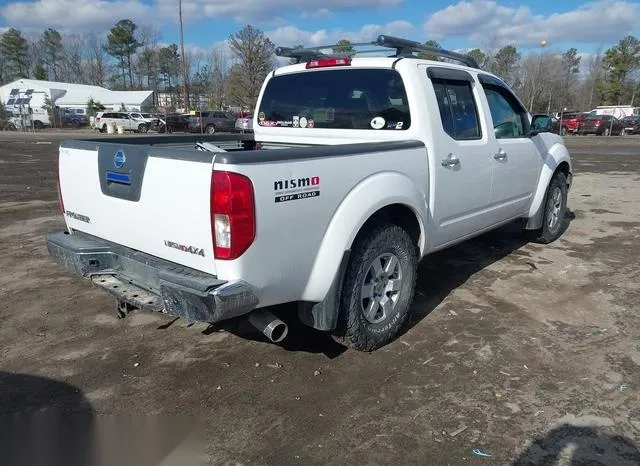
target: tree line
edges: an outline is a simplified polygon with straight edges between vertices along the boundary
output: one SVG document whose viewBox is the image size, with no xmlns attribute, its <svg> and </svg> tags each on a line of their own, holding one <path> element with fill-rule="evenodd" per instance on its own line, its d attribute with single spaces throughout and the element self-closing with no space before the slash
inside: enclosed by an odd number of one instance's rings
<svg viewBox="0 0 640 466">
<path fill-rule="evenodd" d="M 104 40 L 95 34 L 81 35 L 64 35 L 51 27 L 36 38 L 28 39 L 17 29 L 11 28 L 0 36 L 0 85 L 18 78 L 29 78 L 104 86 L 116 90 L 150 90 L 167 93 L 170 97 L 169 107 L 184 107 L 182 100 L 183 79 L 179 47 L 175 44 L 161 44 L 161 34 L 152 26 L 139 26 L 129 19 L 121 19 L 110 29 Z M 467 51 L 481 67 L 499 76 L 511 85 L 532 112 L 557 111 L 561 109 L 589 110 L 598 105 L 626 104 L 637 105 L 640 100 L 640 40 L 629 35 L 605 51 L 600 50 L 585 56 L 573 47 L 561 53 L 547 51 L 544 47 L 525 56 L 512 44 Z M 241 106 L 251 109 L 255 104 L 264 78 L 275 66 L 274 45 L 261 30 L 248 25 L 228 38 L 229 55 L 222 47 L 206 51 L 187 51 L 185 58 L 191 107 L 220 108 L 225 105 Z M 350 41 L 343 39 L 333 49 L 333 53 L 351 55 L 355 51 Z M 441 59 L 426 52 L 421 54 L 422 58 Z M 429 40 L 426 45 L 439 48 L 439 42 Z"/>
</svg>

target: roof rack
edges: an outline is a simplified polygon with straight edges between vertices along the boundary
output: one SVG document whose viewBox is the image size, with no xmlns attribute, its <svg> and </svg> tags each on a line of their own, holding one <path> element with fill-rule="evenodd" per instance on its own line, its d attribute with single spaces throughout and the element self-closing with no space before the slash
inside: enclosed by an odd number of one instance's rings
<svg viewBox="0 0 640 466">
<path fill-rule="evenodd" d="M 472 68 L 480 69 L 479 65 L 473 57 L 467 55 L 449 51 L 445 49 L 427 46 L 418 42 L 386 35 L 378 35 L 376 42 L 378 45 L 396 49 L 397 56 L 405 56 L 412 57 L 414 52 L 425 52 L 433 54 L 437 56 L 451 59 L 459 61 Z"/>
<path fill-rule="evenodd" d="M 467 66 L 478 69 L 480 68 L 475 59 L 470 56 L 438 48 L 427 46 L 418 42 L 396 37 L 385 35 L 379 35 L 375 41 L 355 44 L 351 44 L 351 46 L 377 46 L 391 49 L 395 49 L 395 57 L 400 57 L 415 58 L 414 52 L 426 52 L 441 57 L 455 60 L 461 62 Z M 296 63 L 322 58 L 330 58 L 336 56 L 332 51 L 330 55 L 322 52 L 322 50 L 329 50 L 341 45 L 339 44 L 330 45 L 307 48 L 276 47 L 275 51 L 276 56 L 285 57 L 296 59 Z M 354 51 L 355 54 L 362 53 L 372 53 L 379 52 L 379 50 L 367 50 L 365 51 Z"/>
</svg>

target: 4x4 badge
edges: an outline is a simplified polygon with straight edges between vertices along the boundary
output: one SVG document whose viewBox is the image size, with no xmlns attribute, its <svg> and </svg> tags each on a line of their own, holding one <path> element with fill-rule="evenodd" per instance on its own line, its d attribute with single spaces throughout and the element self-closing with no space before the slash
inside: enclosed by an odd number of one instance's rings
<svg viewBox="0 0 640 466">
<path fill-rule="evenodd" d="M 123 167 L 126 161 L 126 157 L 124 151 L 120 150 L 115 153 L 114 160 L 114 168 L 119 169 Z"/>
</svg>

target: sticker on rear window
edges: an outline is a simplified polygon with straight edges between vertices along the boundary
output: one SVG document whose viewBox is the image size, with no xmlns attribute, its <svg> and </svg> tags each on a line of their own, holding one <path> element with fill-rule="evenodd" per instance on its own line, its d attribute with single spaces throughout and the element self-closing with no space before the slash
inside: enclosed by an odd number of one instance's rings
<svg viewBox="0 0 640 466">
<path fill-rule="evenodd" d="M 377 116 L 371 120 L 370 126 L 374 129 L 381 129 L 385 127 L 386 122 L 384 118 L 380 116 Z"/>
</svg>

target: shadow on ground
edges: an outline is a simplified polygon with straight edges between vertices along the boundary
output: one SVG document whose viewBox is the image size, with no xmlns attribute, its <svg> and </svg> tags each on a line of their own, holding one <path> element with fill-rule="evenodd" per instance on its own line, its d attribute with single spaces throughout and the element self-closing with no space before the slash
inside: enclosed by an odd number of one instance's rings
<svg viewBox="0 0 640 466">
<path fill-rule="evenodd" d="M 69 384 L 42 377 L 4 372 L 0 372 L 0 465 L 5 466 L 40 466 L 133 465 L 140 466 L 186 464 L 205 464 L 206 444 L 198 438 L 202 434 L 192 416 L 159 416 L 149 415 L 103 416 L 99 420 L 91 405 L 81 390 Z"/>
<path fill-rule="evenodd" d="M 81 390 L 69 384 L 37 376 L 0 372 L 0 456 L 2 465 L 85 465 L 91 463 L 92 441 L 95 417 L 93 409 Z"/>
<path fill-rule="evenodd" d="M 413 316 L 403 333 L 405 333 L 427 316 L 455 289 L 462 285 L 472 276 L 492 264 L 513 253 L 528 243 L 532 235 L 522 231 L 520 222 L 515 222 L 442 251 L 430 255 L 423 260 L 419 268 L 416 289 L 417 295 L 412 310 Z M 306 326 L 297 319 L 296 307 L 292 305 L 284 305 L 269 309 L 289 325 L 289 333 L 285 340 L 278 345 L 289 351 L 300 351 L 323 354 L 331 359 L 338 357 L 346 351 L 345 347 L 333 340 L 329 334 Z M 249 324 L 246 318 L 242 317 L 211 325 L 204 333 L 211 333 L 221 329 L 245 339 L 269 343 L 269 340 Z M 567 208 L 563 233 L 567 230 L 576 215 Z"/>
<path fill-rule="evenodd" d="M 557 464 L 561 460 L 563 465 L 577 466 L 582 465 L 604 465 L 628 466 L 640 464 L 640 449 L 629 439 L 620 435 L 611 435 L 595 428 L 589 427 L 581 427 L 565 424 L 554 429 L 542 437 L 535 439 L 529 448 L 514 462 L 512 466 L 539 466 Z"/>
</svg>

